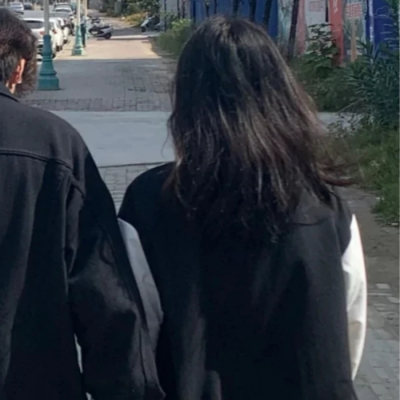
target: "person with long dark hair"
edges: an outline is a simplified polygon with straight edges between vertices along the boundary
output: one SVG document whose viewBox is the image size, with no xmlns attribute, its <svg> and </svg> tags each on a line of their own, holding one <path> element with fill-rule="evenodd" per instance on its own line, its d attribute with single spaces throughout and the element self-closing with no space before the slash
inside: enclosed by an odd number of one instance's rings
<svg viewBox="0 0 400 400">
<path fill-rule="evenodd" d="M 366 319 L 366 282 L 362 248 L 356 220 L 340 196 L 339 187 L 349 185 L 349 179 L 324 145 L 324 132 L 312 102 L 296 81 L 273 42 L 263 29 L 245 20 L 217 16 L 209 19 L 196 30 L 186 44 L 179 59 L 174 86 L 172 114 L 168 122 L 175 151 L 175 161 L 148 171 L 135 179 L 128 189 L 119 215 L 126 235 L 137 233 L 149 268 L 141 284 L 154 280 L 157 292 L 147 292 L 150 318 L 154 323 L 153 345 L 156 353 L 159 378 L 169 400 L 349 400 L 355 398 L 353 383 L 363 349 Z"/>
</svg>

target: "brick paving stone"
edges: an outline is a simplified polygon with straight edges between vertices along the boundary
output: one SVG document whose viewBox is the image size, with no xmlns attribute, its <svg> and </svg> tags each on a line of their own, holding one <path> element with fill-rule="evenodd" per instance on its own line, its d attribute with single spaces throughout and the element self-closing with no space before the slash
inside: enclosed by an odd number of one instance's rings
<svg viewBox="0 0 400 400">
<path fill-rule="evenodd" d="M 344 192 L 344 196 L 357 216 L 363 238 L 366 261 L 369 278 L 369 298 L 367 342 L 361 366 L 356 381 L 356 390 L 360 400 L 399 400 L 399 339 L 398 328 L 399 324 L 398 263 L 398 249 L 394 246 L 398 240 L 398 230 L 380 226 L 371 212 L 371 208 L 376 201 L 373 195 L 355 189 L 351 189 Z M 155 165 L 134 165 L 121 167 L 101 168 L 100 172 L 111 192 L 118 209 L 122 201 L 124 189 L 137 176 Z"/>
<path fill-rule="evenodd" d="M 121 33 L 128 36 L 128 40 L 90 41 L 88 45 L 87 57 L 78 58 L 65 55 L 66 51 L 54 61 L 55 68 L 60 81 L 61 91 L 35 91 L 22 101 L 26 104 L 48 110 L 59 111 L 118 111 L 122 112 L 131 111 L 171 111 L 170 93 L 172 76 L 172 71 L 169 63 L 154 53 L 150 39 L 144 36 L 137 41 L 137 35 L 135 30 L 127 28 L 119 29 Z"/>
</svg>

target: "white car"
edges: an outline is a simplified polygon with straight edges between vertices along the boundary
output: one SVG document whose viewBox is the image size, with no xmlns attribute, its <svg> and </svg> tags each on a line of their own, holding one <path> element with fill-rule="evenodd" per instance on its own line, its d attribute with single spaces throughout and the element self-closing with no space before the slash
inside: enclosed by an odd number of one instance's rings
<svg viewBox="0 0 400 400">
<path fill-rule="evenodd" d="M 64 17 L 67 15 L 72 21 L 74 16 L 73 13 L 70 9 L 65 8 L 55 8 L 52 12 L 53 15 L 57 15 Z"/>
<path fill-rule="evenodd" d="M 43 54 L 42 53 L 43 47 L 43 37 L 45 33 L 45 24 L 43 18 L 24 18 L 24 20 L 33 33 L 37 40 L 37 46 L 39 55 Z M 53 59 L 56 55 L 57 51 L 57 46 L 56 41 L 54 37 L 54 33 L 50 29 L 50 34 L 52 47 L 52 51 Z"/>
<path fill-rule="evenodd" d="M 57 4 L 59 5 L 55 5 L 53 9 L 53 12 L 57 12 L 70 13 L 68 14 L 73 15 L 73 12 L 71 7 L 67 5 L 61 4 Z"/>
<path fill-rule="evenodd" d="M 68 28 L 69 34 L 69 35 L 73 35 L 74 33 L 74 16 L 69 13 L 54 11 L 50 13 L 50 17 L 53 18 L 62 18 L 64 22 L 63 25 L 63 26 Z"/>
<path fill-rule="evenodd" d="M 50 31 L 54 34 L 54 38 L 56 45 L 56 47 L 57 51 L 61 51 L 63 49 L 64 41 L 64 35 L 63 30 L 57 18 L 50 18 Z"/>
<path fill-rule="evenodd" d="M 68 23 L 64 18 L 60 17 L 53 17 L 53 18 L 58 20 L 60 26 L 63 34 L 63 44 L 65 44 L 69 42 L 71 32 Z"/>
<path fill-rule="evenodd" d="M 24 15 L 24 7 L 22 3 L 16 2 L 11 2 L 13 3 L 9 3 L 8 8 L 14 12 L 18 14 Z"/>
</svg>

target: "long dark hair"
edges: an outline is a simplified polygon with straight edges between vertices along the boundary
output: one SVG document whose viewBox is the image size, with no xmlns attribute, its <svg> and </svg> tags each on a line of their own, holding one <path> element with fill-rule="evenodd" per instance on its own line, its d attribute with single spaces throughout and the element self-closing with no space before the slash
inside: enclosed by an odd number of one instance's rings
<svg viewBox="0 0 400 400">
<path fill-rule="evenodd" d="M 274 235 L 280 233 L 294 212 L 304 191 L 330 205 L 331 193 L 328 185 L 341 185 L 345 183 L 328 153 L 323 146 L 323 130 L 311 100 L 296 81 L 272 40 L 262 28 L 246 20 L 221 16 L 216 16 L 207 20 L 195 31 L 186 44 L 179 59 L 174 86 L 172 115 L 169 120 L 169 128 L 177 158 L 167 183 L 184 206 L 189 216 L 199 224 L 217 234 L 233 224 L 251 229 L 256 225 L 261 226 Z"/>
<path fill-rule="evenodd" d="M 29 28 L 24 21 L 20 19 L 13 13 L 6 9 L 0 9 L 0 82 L 6 84 L 10 79 L 14 73 L 21 59 L 26 59 L 25 67 L 22 76 L 22 82 L 16 86 L 16 94 L 20 96 L 33 90 L 35 86 L 37 78 L 37 56 L 36 39 Z"/>
</svg>

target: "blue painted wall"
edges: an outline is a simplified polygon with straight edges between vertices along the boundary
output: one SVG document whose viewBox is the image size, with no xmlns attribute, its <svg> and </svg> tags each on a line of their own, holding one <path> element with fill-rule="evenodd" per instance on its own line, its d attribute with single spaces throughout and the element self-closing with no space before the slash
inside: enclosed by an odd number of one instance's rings
<svg viewBox="0 0 400 400">
<path fill-rule="evenodd" d="M 382 41 L 384 42 L 393 48 L 398 48 L 399 44 L 398 40 L 399 38 L 399 32 L 395 30 L 394 19 L 396 14 L 388 2 L 384 0 L 371 0 L 369 3 L 372 8 L 368 14 L 370 18 L 367 26 L 369 26 L 370 38 L 373 42 L 376 49 Z"/>
<path fill-rule="evenodd" d="M 366 35 L 369 40 L 373 42 L 376 49 L 382 41 L 391 42 L 392 47 L 398 46 L 398 32 L 395 32 L 393 25 L 393 11 L 386 0 L 365 0 L 367 10 L 365 19 L 366 29 Z M 191 0 L 192 17 L 196 23 L 200 23 L 206 18 L 206 14 L 204 0 Z M 278 35 L 278 0 L 273 0 L 271 14 L 268 29 L 269 34 L 275 39 Z M 230 15 L 232 12 L 232 0 L 217 0 L 217 14 L 225 14 Z M 262 23 L 265 3 L 266 0 L 258 0 L 257 5 L 255 18 L 257 23 Z M 242 0 L 240 4 L 239 15 L 247 18 L 249 14 L 249 0 Z M 215 9 L 215 0 L 210 0 L 209 14 L 213 16 Z"/>
<path fill-rule="evenodd" d="M 196 23 L 202 22 L 206 17 L 205 5 L 203 0 L 191 0 L 192 17 Z M 278 0 L 273 0 L 270 19 L 268 29 L 269 34 L 274 38 L 276 38 L 278 34 Z M 217 0 L 217 14 L 224 14 L 231 15 L 232 11 L 232 0 Z M 258 0 L 257 5 L 255 19 L 257 23 L 262 23 L 264 10 L 265 0 Z M 249 4 L 248 0 L 243 0 L 240 4 L 239 15 L 247 18 L 249 14 Z M 213 15 L 215 10 L 215 0 L 210 0 L 209 15 Z"/>
</svg>

